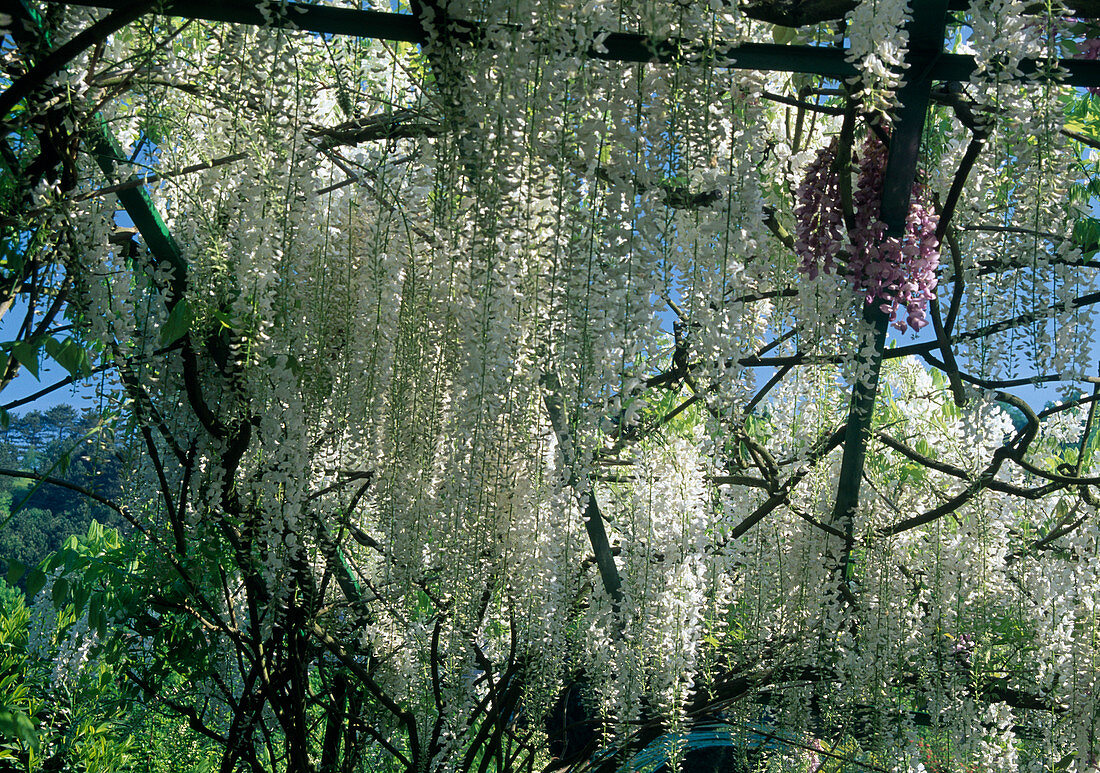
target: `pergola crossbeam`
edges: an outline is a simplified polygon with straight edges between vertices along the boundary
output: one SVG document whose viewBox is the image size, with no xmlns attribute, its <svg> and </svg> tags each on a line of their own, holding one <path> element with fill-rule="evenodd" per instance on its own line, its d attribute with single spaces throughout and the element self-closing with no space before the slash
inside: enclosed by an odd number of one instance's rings
<svg viewBox="0 0 1100 773">
<path fill-rule="evenodd" d="M 859 76 L 856 67 L 846 60 L 846 52 L 838 47 L 749 43 L 737 45 L 680 39 L 657 39 L 639 33 L 611 32 L 582 53 L 588 57 L 608 61 L 657 64 L 696 63 L 735 69 L 804 73 L 842 80 Z M 166 15 L 211 21 L 302 30 L 319 34 L 337 35 L 420 44 L 427 42 L 428 36 L 419 20 L 411 14 L 352 9 L 288 1 L 263 13 L 255 3 L 238 0 L 178 0 L 164 4 L 160 11 Z M 973 56 L 943 53 L 931 64 L 930 78 L 935 81 L 965 81 L 979 69 Z M 1082 87 L 1100 87 L 1100 61 L 1061 59 L 1056 64 L 1065 74 L 1064 83 Z M 475 22 L 457 21 L 450 24 L 452 34 L 474 41 L 491 27 L 508 29 L 508 24 L 487 25 Z M 130 5 L 129 0 L 45 0 L 62 4 L 112 9 Z M 1024 78 L 1050 69 L 1046 63 L 1025 59 L 1018 68 Z"/>
</svg>

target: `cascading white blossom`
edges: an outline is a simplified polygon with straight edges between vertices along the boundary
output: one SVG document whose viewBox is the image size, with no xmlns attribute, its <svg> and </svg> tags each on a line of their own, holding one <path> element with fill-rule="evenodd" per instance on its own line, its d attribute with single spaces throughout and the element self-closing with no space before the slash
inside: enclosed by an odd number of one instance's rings
<svg viewBox="0 0 1100 773">
<path fill-rule="evenodd" d="M 860 73 L 853 86 L 858 86 L 860 96 L 870 111 L 888 113 L 894 104 L 894 93 L 902 83 L 908 37 L 905 25 L 912 13 L 910 0 L 860 0 L 846 16 L 848 27 L 847 59 L 856 65 Z"/>
<path fill-rule="evenodd" d="M 172 560 L 203 603 L 182 608 L 204 623 L 210 645 L 194 688 L 223 732 L 262 671 L 273 710 L 265 725 L 292 736 L 293 658 L 266 654 L 297 641 L 317 681 L 339 668 L 359 682 L 371 729 L 362 764 L 427 770 L 476 769 L 482 744 L 514 734 L 542 765 L 567 752 L 574 732 L 597 750 L 668 748 L 686 761 L 698 726 L 720 724 L 749 751 L 803 771 L 837 758 L 889 770 L 1087 769 L 1096 757 L 1096 593 L 1100 593 L 1091 452 L 1081 436 L 1087 402 L 1029 420 L 999 382 L 1055 373 L 1075 389 L 1091 357 L 1088 312 L 1073 303 L 1096 288 L 1073 227 L 1087 213 L 1066 192 L 1081 158 L 1061 129 L 1058 80 L 1016 78 L 1022 60 L 1042 56 L 1067 23 L 1052 15 L 1024 18 L 1025 3 L 979 3 L 968 15 L 977 72 L 957 96 L 977 122 L 956 126 L 945 89 L 922 155 L 919 189 L 941 208 L 973 137 L 984 143 L 945 236 L 931 317 L 887 348 L 843 589 L 829 565 L 839 533 L 833 519 L 849 393 L 870 339 L 859 315 L 866 300 L 840 272 L 800 273 L 798 189 L 829 199 L 830 260 L 854 262 L 833 142 L 850 102 L 859 141 L 886 129 L 905 54 L 906 2 L 863 0 L 847 15 L 848 59 L 860 67 L 860 88 L 724 67 L 706 45 L 774 41 L 772 28 L 730 7 L 646 1 L 573 7 L 533 1 L 414 5 L 429 37 L 421 48 L 198 22 L 154 55 L 134 99 L 108 101 L 101 112 L 130 153 L 144 142 L 159 169 L 180 169 L 200 158 L 237 160 L 164 180 L 148 191 L 187 261 L 186 286 L 143 248 L 130 255 L 109 242 L 113 202 L 95 197 L 65 210 L 82 279 L 73 297 L 81 335 L 130 374 L 124 397 L 158 455 L 132 484 L 152 536 L 188 547 Z M 586 56 L 618 30 L 693 41 L 669 64 L 620 64 Z M 951 324 L 959 363 L 942 363 L 931 331 Z M 138 42 L 119 34 L 101 55 L 121 64 Z M 183 507 L 176 522 L 151 492 L 161 486 Z M 173 308 L 185 308 L 190 324 L 173 334 Z M 477 38 L 461 22 L 491 19 Z"/>
</svg>

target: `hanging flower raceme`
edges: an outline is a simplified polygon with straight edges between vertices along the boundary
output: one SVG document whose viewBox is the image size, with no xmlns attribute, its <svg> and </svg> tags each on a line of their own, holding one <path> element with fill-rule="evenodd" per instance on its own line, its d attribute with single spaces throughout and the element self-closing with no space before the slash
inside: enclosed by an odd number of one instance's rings
<svg viewBox="0 0 1100 773">
<path fill-rule="evenodd" d="M 904 332 L 910 327 L 918 331 L 927 324 L 927 302 L 935 297 L 936 273 L 939 261 L 939 245 L 936 235 L 937 217 L 923 202 L 927 196 L 924 186 L 918 182 L 914 184 L 904 234 L 901 238 L 886 236 L 886 224 L 879 218 L 887 155 L 886 146 L 873 134 L 868 136 L 856 159 L 859 171 L 853 196 L 853 227 L 844 240 L 843 213 L 836 159 L 838 146 L 836 141 L 821 150 L 809 167 L 797 193 L 797 229 L 796 250 L 801 260 L 800 270 L 814 279 L 820 272 L 832 273 L 838 264 L 847 265 L 843 272 L 868 303 L 881 302 L 882 311 L 888 314 L 894 327 Z M 898 306 L 905 306 L 905 320 L 898 317 Z"/>
<path fill-rule="evenodd" d="M 797 193 L 798 205 L 795 210 L 797 226 L 796 250 L 801 259 L 800 270 L 814 280 L 820 272 L 832 273 L 834 268 L 834 258 L 843 245 L 843 219 L 840 204 L 839 180 L 836 171 L 837 142 L 834 137 L 833 142 L 821 150 L 809 166 Z"/>
</svg>

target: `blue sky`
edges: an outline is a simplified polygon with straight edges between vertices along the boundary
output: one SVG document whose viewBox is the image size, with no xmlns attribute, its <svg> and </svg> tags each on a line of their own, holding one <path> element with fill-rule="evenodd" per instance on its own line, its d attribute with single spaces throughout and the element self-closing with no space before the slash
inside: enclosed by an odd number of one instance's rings
<svg viewBox="0 0 1100 773">
<path fill-rule="evenodd" d="M 42 355 L 37 379 L 23 367 L 14 381 L 5 388 L 0 399 L 0 405 L 25 398 L 68 377 L 68 372 L 47 357 Z M 15 408 L 10 412 L 20 415 L 33 410 L 45 410 L 57 404 L 67 403 L 80 409 L 94 407 L 98 401 L 96 394 L 99 380 L 95 378 L 86 381 L 81 385 L 64 387 L 26 405 Z M 0 341 L 10 341 L 15 338 L 26 312 L 26 304 L 17 301 L 0 322 Z"/>
</svg>

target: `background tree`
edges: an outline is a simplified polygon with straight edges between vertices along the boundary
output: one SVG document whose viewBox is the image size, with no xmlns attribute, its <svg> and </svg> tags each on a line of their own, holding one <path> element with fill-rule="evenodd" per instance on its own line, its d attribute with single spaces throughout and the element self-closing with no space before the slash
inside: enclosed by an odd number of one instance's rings
<svg viewBox="0 0 1100 773">
<path fill-rule="evenodd" d="M 118 499 L 122 490 L 120 469 L 127 454 L 124 447 L 112 447 L 111 440 L 104 431 L 105 417 L 90 409 L 81 415 L 72 406 L 61 404 L 42 412 L 34 411 L 11 418 L 8 428 L 0 433 L 0 460 L 7 475 L 0 480 L 0 490 L 5 498 L 0 509 L 0 518 L 5 524 L 0 533 L 0 554 L 5 572 L 12 568 L 35 566 L 59 549 L 70 535 L 86 533 L 92 520 L 108 527 L 128 531 L 129 523 L 114 510 L 85 496 L 81 490 L 90 490 L 110 499 Z M 55 485 L 44 485 L 30 477 L 15 477 L 21 473 L 44 474 L 72 485 L 70 489 Z"/>
</svg>

